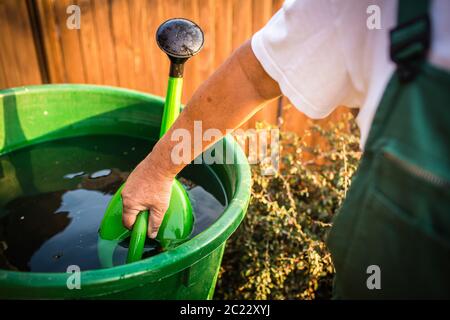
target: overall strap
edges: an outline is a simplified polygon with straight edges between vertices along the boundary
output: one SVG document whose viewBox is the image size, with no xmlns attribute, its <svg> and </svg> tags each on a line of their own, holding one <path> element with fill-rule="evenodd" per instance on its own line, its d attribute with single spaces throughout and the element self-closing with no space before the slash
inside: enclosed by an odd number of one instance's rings
<svg viewBox="0 0 450 320">
<path fill-rule="evenodd" d="M 406 82 L 412 80 L 418 72 L 420 64 L 425 60 L 430 46 L 431 32 L 430 18 L 428 13 L 429 7 L 429 0 L 417 0 L 413 1 L 403 0 L 399 0 L 398 5 L 398 23 L 397 27 L 390 31 L 390 55 L 391 59 L 397 66 L 397 71 L 401 82 Z"/>
</svg>

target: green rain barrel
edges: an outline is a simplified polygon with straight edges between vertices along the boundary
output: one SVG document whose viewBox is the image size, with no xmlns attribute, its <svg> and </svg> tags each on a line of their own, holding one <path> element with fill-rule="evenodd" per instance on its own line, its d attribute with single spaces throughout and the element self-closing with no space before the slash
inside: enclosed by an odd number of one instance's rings
<svg viewBox="0 0 450 320">
<path fill-rule="evenodd" d="M 175 248 L 137 262 L 105 269 L 81 271 L 81 289 L 68 289 L 67 284 L 69 273 L 43 273 L 0 270 L 0 298 L 69 298 L 148 299 L 212 299 L 226 241 L 239 225 L 245 214 L 250 196 L 250 169 L 244 154 L 231 137 L 225 137 L 224 149 L 234 151 L 235 164 L 215 164 L 210 167 L 219 178 L 225 189 L 229 200 L 228 205 L 218 219 L 201 233 Z M 47 141 L 79 136 L 97 134 L 120 134 L 138 138 L 149 137 L 154 141 L 158 136 L 164 101 L 160 97 L 128 90 L 110 87 L 85 85 L 43 85 L 17 88 L 0 91 L 0 154 L 5 154 L 20 148 Z M 3 181 L 0 174 L 0 185 L 8 189 L 10 181 Z"/>
</svg>

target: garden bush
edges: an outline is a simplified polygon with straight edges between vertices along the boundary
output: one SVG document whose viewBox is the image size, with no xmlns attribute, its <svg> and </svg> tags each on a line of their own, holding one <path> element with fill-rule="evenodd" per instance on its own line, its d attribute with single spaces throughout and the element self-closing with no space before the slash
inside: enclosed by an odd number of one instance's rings
<svg viewBox="0 0 450 320">
<path fill-rule="evenodd" d="M 280 168 L 275 175 L 267 176 L 261 175 L 262 166 L 252 165 L 252 196 L 247 214 L 243 222 L 227 243 L 215 295 L 215 299 L 327 299 L 331 297 L 331 290 L 334 271 L 330 254 L 325 244 L 326 235 L 330 229 L 333 216 L 339 208 L 349 187 L 351 178 L 356 169 L 360 157 L 358 132 L 354 119 L 350 114 L 346 114 L 336 123 L 325 126 L 312 125 L 302 137 L 290 132 L 280 132 Z M 314 147 L 308 142 L 312 134 L 316 143 Z M 257 130 L 269 128 L 264 124 L 258 124 Z"/>
</svg>

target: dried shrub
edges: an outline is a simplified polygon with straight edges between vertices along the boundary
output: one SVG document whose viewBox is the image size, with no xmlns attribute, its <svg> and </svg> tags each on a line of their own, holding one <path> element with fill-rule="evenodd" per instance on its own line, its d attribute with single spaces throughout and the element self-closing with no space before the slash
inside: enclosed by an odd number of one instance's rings
<svg viewBox="0 0 450 320">
<path fill-rule="evenodd" d="M 261 165 L 252 166 L 253 183 L 251 200 L 246 218 L 227 244 L 215 295 L 215 299 L 327 299 L 331 297 L 332 280 L 334 272 L 330 254 L 325 244 L 325 238 L 331 226 L 332 217 L 340 206 L 349 187 L 351 178 L 356 169 L 360 157 L 358 131 L 353 117 L 346 113 L 339 122 L 322 127 L 318 125 L 312 125 L 305 135 L 301 137 L 292 132 L 281 132 L 280 140 L 281 150 L 280 169 L 276 175 L 268 176 L 261 175 Z M 305 142 L 312 133 L 321 142 L 312 147 Z M 259 124 L 257 129 L 267 128 L 267 125 Z"/>
</svg>

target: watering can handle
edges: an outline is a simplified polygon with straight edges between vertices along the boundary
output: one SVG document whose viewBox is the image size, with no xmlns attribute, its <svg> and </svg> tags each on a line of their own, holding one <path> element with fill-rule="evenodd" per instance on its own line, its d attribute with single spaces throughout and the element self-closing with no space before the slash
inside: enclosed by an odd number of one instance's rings
<svg viewBox="0 0 450 320">
<path fill-rule="evenodd" d="M 130 244 L 128 252 L 127 261 L 128 263 L 138 261 L 140 260 L 142 256 L 145 243 L 148 225 L 149 215 L 149 210 L 145 211 L 142 211 L 138 214 L 131 233 Z"/>
</svg>

